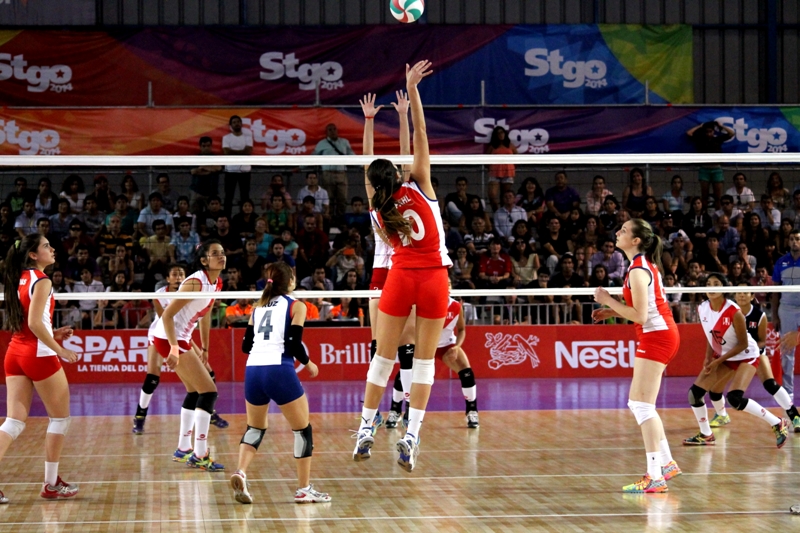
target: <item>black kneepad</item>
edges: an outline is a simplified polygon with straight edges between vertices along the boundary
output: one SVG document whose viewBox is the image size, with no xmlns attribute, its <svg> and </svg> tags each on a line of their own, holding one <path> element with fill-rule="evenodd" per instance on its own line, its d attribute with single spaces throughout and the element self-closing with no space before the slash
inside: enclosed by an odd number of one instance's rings
<svg viewBox="0 0 800 533">
<path fill-rule="evenodd" d="M 740 390 L 732 390 L 727 395 L 727 399 L 731 406 L 732 406 L 738 410 L 743 410 L 747 404 L 747 399 L 744 398 L 744 391 Z"/>
<path fill-rule="evenodd" d="M 462 388 L 470 388 L 475 386 L 475 381 L 474 374 L 471 368 L 466 368 L 458 372 L 458 373 Z"/>
<path fill-rule="evenodd" d="M 688 398 L 689 402 L 692 407 L 701 407 L 704 403 L 704 397 L 706 393 L 706 390 L 694 384 L 690 388 L 688 394 Z"/>
<path fill-rule="evenodd" d="M 377 340 L 373 339 L 370 344 L 370 362 L 372 361 L 375 355 L 377 346 Z"/>
<path fill-rule="evenodd" d="M 251 446 L 258 450 L 264 436 L 266 429 L 255 428 L 248 425 L 247 429 L 240 442 L 240 444 L 246 444 Z"/>
<path fill-rule="evenodd" d="M 398 371 L 395 375 L 393 388 L 397 391 L 401 392 L 405 392 L 403 391 L 402 382 L 400 376 L 400 372 Z"/>
<path fill-rule="evenodd" d="M 196 392 L 189 392 L 186 396 L 182 406 L 184 409 L 191 410 L 196 410 L 199 394 Z"/>
<path fill-rule="evenodd" d="M 773 379 L 769 379 L 764 382 L 763 385 L 765 389 L 770 395 L 774 395 L 780 390 L 781 386 L 777 384 L 777 382 Z"/>
<path fill-rule="evenodd" d="M 398 347 L 398 356 L 401 370 L 411 370 L 413 367 L 413 361 L 415 350 L 415 344 L 409 344 Z"/>
<path fill-rule="evenodd" d="M 142 391 L 146 394 L 153 394 L 160 382 L 160 376 L 147 373 L 146 377 L 142 387 Z"/>
<path fill-rule="evenodd" d="M 723 397 L 723 393 L 721 392 L 716 392 L 710 391 L 708 394 L 710 399 L 712 402 L 716 401 L 720 401 Z"/>
<path fill-rule="evenodd" d="M 311 423 L 307 427 L 302 430 L 293 430 L 294 436 L 294 457 L 298 459 L 312 456 L 313 445 L 312 430 Z"/>
<path fill-rule="evenodd" d="M 199 394 L 197 399 L 196 408 L 201 409 L 209 413 L 209 414 L 213 414 L 216 400 L 217 400 L 218 394 L 217 392 L 208 392 Z"/>
</svg>

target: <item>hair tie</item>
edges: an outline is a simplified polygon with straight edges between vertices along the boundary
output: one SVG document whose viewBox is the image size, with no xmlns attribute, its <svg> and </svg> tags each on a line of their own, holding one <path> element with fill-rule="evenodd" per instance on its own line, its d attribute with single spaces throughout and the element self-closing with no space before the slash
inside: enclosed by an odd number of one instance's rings
<svg viewBox="0 0 800 533">
<path fill-rule="evenodd" d="M 273 280 L 270 278 L 268 278 L 267 281 L 267 283 L 271 283 L 269 284 L 273 283 Z"/>
</svg>

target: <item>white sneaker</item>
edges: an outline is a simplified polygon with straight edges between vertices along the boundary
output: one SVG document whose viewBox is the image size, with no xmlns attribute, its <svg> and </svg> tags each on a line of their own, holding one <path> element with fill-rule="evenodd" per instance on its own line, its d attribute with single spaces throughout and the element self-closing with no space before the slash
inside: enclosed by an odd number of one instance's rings
<svg viewBox="0 0 800 533">
<path fill-rule="evenodd" d="M 402 415 L 400 413 L 390 410 L 387 419 L 384 426 L 388 429 L 393 429 L 397 427 L 398 423 L 401 419 Z"/>
<path fill-rule="evenodd" d="M 467 424 L 468 428 L 479 428 L 479 416 L 477 411 L 469 411 L 466 416 Z"/>
<path fill-rule="evenodd" d="M 244 504 L 252 504 L 253 502 L 252 498 L 247 488 L 246 477 L 245 473 L 237 470 L 231 477 L 230 480 L 231 486 L 234 491 L 234 497 L 237 502 Z"/>
<path fill-rule="evenodd" d="M 417 457 L 419 453 L 419 439 L 407 433 L 405 437 L 397 442 L 397 448 L 399 455 L 397 462 L 402 468 L 409 472 L 413 470 L 415 466 Z"/>
<path fill-rule="evenodd" d="M 366 460 L 371 457 L 371 449 L 374 444 L 374 438 L 371 428 L 361 428 L 357 434 L 357 442 L 353 454 L 354 461 L 358 462 Z"/>
<path fill-rule="evenodd" d="M 307 487 L 297 489 L 294 499 L 295 503 L 326 503 L 331 501 L 331 497 L 326 493 L 322 493 L 314 489 L 312 483 Z"/>
</svg>

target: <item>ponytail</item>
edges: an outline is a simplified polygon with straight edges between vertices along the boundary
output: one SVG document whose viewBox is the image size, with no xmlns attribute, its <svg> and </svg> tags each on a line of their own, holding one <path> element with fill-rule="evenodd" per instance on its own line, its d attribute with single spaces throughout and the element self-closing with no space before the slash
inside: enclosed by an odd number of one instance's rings
<svg viewBox="0 0 800 533">
<path fill-rule="evenodd" d="M 663 244 L 660 237 L 654 231 L 651 225 L 647 222 L 641 219 L 632 219 L 632 237 L 640 239 L 641 243 L 639 249 L 645 256 L 648 261 L 654 264 L 662 275 L 664 274 L 664 269 L 662 264 Z"/>
<path fill-rule="evenodd" d="M 294 276 L 291 268 L 284 261 L 280 261 L 271 264 L 266 268 L 267 282 L 260 298 L 257 304 L 258 307 L 266 307 L 272 299 L 278 296 L 285 295 L 289 293 L 289 287 Z"/>
<path fill-rule="evenodd" d="M 393 237 L 398 235 L 406 238 L 410 238 L 412 231 L 411 223 L 403 217 L 397 208 L 392 195 L 397 188 L 397 168 L 389 161 L 385 159 L 377 159 L 371 163 L 367 170 L 367 176 L 375 191 L 371 199 L 372 207 L 380 213 L 383 224 L 379 235 L 383 240 L 388 242 Z"/>
<path fill-rule="evenodd" d="M 12 332 L 20 332 L 23 325 L 24 315 L 18 292 L 20 279 L 23 268 L 31 264 L 30 253 L 35 253 L 38 248 L 42 237 L 39 233 L 27 235 L 23 240 L 17 239 L 14 245 L 10 247 L 6 258 L 3 278 L 5 305 L 7 317 L 5 327 Z"/>
</svg>

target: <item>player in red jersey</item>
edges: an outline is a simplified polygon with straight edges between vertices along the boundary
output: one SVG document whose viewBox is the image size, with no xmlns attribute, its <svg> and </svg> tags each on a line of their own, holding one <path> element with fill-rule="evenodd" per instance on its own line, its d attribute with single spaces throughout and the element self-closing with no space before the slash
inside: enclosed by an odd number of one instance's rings
<svg viewBox="0 0 800 533">
<path fill-rule="evenodd" d="M 610 308 L 596 309 L 592 315 L 596 323 L 612 317 L 619 317 L 635 322 L 638 341 L 628 405 L 641 428 L 647 454 L 647 473 L 636 483 L 623 487 L 623 492 L 636 493 L 651 493 L 668 492 L 666 481 L 680 474 L 680 470 L 672 458 L 661 420 L 656 410 L 655 403 L 658 394 L 662 375 L 667 365 L 676 355 L 680 342 L 678 331 L 665 295 L 661 274 L 662 243 L 649 224 L 641 219 L 634 219 L 624 223 L 616 235 L 616 247 L 623 252 L 631 263 L 623 286 L 624 304 L 613 298 L 604 288 L 598 287 L 594 295 L 595 301 Z"/>
<path fill-rule="evenodd" d="M 377 350 L 368 372 L 362 418 L 353 455 L 355 461 L 368 459 L 374 442 L 372 423 L 394 365 L 394 356 L 402 330 L 412 307 L 416 305 L 416 347 L 413 366 L 407 434 L 396 444 L 399 454 L 398 463 L 407 471 L 413 471 L 419 451 L 419 430 L 423 419 L 435 373 L 434 356 L 447 311 L 448 298 L 447 269 L 451 264 L 444 241 L 444 230 L 430 175 L 430 160 L 423 108 L 417 85 L 431 73 L 429 61 L 422 61 L 406 69 L 407 91 L 411 105 L 414 157 L 408 179 L 387 159 L 377 159 L 368 167 L 365 182 L 371 208 L 377 211 L 380 237 L 392 245 L 394 252 L 379 306 Z"/>
<path fill-rule="evenodd" d="M 73 351 L 65 348 L 58 343 L 72 336 L 72 328 L 65 327 L 52 331 L 52 317 L 55 306 L 51 282 L 43 270 L 55 262 L 55 254 L 47 238 L 39 234 L 30 234 L 9 249 L 5 264 L 4 289 L 7 328 L 14 332 L 4 359 L 7 394 L 7 416 L 0 428 L 0 461 L 13 441 L 24 431 L 35 389 L 42 400 L 50 418 L 46 436 L 45 480 L 40 495 L 47 499 L 69 498 L 77 495 L 78 487 L 64 482 L 58 474 L 58 466 L 66 432 L 70 424 L 69 386 L 59 358 L 75 363 L 79 356 Z M 0 491 L 0 503 L 7 503 L 8 499 Z"/>
</svg>

